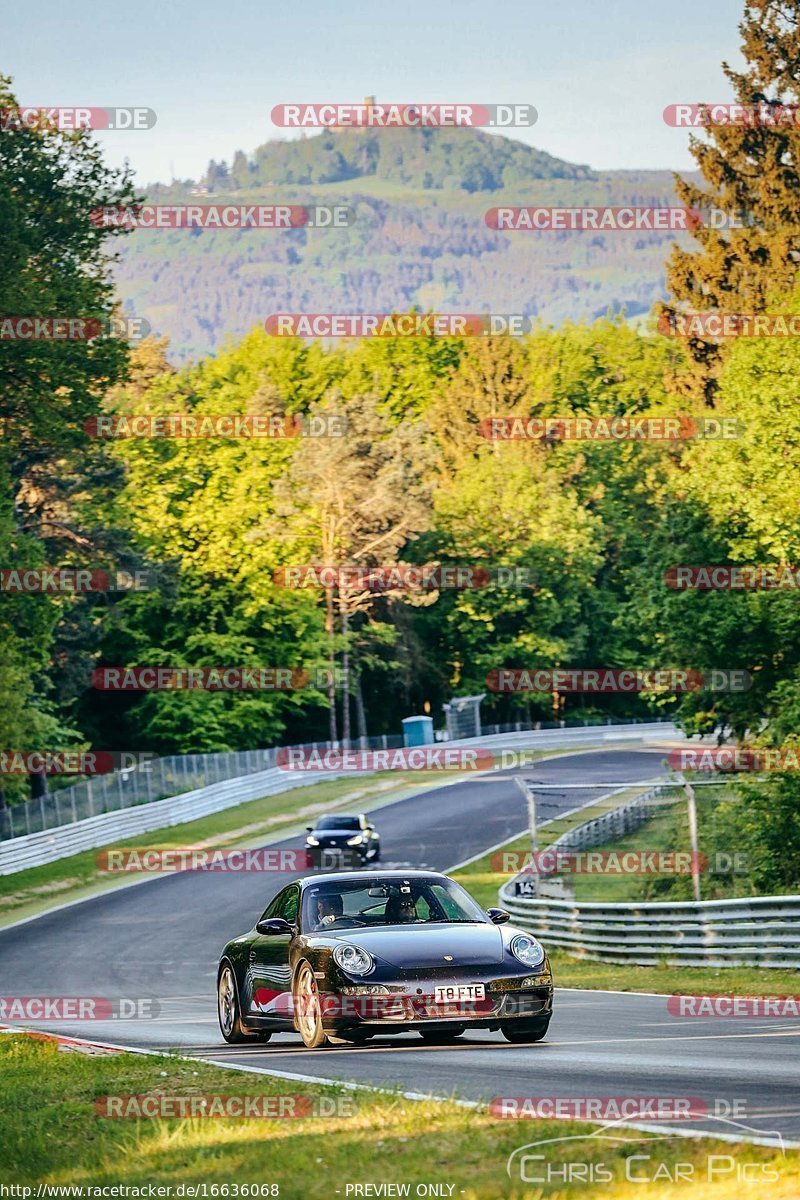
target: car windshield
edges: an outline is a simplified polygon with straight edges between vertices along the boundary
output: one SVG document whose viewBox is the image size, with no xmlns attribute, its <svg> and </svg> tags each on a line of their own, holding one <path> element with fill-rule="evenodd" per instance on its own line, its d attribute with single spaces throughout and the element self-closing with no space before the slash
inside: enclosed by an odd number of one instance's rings
<svg viewBox="0 0 800 1200">
<path fill-rule="evenodd" d="M 358 816 L 339 816 L 334 815 L 320 817 L 315 828 L 319 830 L 358 830 L 360 827 L 360 822 Z"/>
<path fill-rule="evenodd" d="M 303 896 L 302 928 L 307 931 L 381 926 L 487 922 L 487 916 L 465 891 L 453 881 L 434 878 L 384 878 L 377 876 L 367 880 L 331 880 L 306 886 Z"/>
</svg>

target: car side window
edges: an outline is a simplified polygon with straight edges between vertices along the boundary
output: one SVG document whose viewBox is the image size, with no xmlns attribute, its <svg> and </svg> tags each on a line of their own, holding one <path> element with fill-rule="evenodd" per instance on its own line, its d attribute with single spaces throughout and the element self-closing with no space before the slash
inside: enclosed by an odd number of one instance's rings
<svg viewBox="0 0 800 1200">
<path fill-rule="evenodd" d="M 299 889 L 295 886 L 291 886 L 282 894 L 283 900 L 277 915 L 283 917 L 290 925 L 297 925 L 299 903 Z"/>
<path fill-rule="evenodd" d="M 278 915 L 278 909 L 283 897 L 283 891 L 281 891 L 272 900 L 262 915 L 261 919 L 268 919 Z"/>
<path fill-rule="evenodd" d="M 290 885 L 276 896 L 264 912 L 262 919 L 267 919 L 275 917 L 281 917 L 291 924 L 296 924 L 299 901 L 299 892 L 296 886 Z"/>
</svg>

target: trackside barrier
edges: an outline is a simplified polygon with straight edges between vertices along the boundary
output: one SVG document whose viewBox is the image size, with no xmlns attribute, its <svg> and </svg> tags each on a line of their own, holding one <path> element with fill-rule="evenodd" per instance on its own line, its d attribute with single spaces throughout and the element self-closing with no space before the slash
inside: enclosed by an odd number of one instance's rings
<svg viewBox="0 0 800 1200">
<path fill-rule="evenodd" d="M 266 771 L 187 792 L 150 803 L 102 814 L 66 825 L 0 843 L 0 875 L 12 873 L 155 830 L 182 824 L 245 802 L 280 793 L 296 787 L 318 782 L 312 775 L 299 773 L 294 777 L 274 767 Z"/>
<path fill-rule="evenodd" d="M 49 793 L 0 810 L 0 841 L 47 830 L 112 811 L 149 803 L 225 781 L 261 772 L 276 766 L 277 747 L 265 749 L 158 757 L 111 772 L 95 776 L 64 787 L 54 787 Z M 397 735 L 369 739 L 369 748 L 394 748 L 402 745 L 402 737 Z M 329 748 L 331 742 L 309 743 L 305 749 Z"/>
<path fill-rule="evenodd" d="M 569 850 L 580 850 L 601 845 L 609 841 L 621 839 L 635 831 L 653 817 L 653 806 L 676 803 L 684 797 L 679 786 L 674 785 L 668 788 L 654 787 L 619 806 L 580 824 L 567 831 L 548 846 L 548 851 Z"/>
<path fill-rule="evenodd" d="M 161 828 L 175 826 L 242 803 L 319 782 L 320 777 L 316 772 L 286 771 L 271 766 L 239 777 L 185 790 L 178 790 L 177 794 L 86 817 L 50 828 L 0 841 L 0 875 L 9 874 Z M 480 746 L 495 749 L 545 749 L 566 748 L 571 745 L 600 746 L 625 740 L 673 739 L 676 735 L 675 726 L 666 722 L 650 722 L 628 725 L 598 726 L 509 733 L 449 743 L 453 745 L 469 745 L 479 741 Z M 275 754 L 273 750 L 246 752 L 253 756 Z M 326 773 L 325 780 L 337 777 Z"/>
<path fill-rule="evenodd" d="M 0 807 L 0 841 L 52 829 L 104 813 L 158 800 L 227 780 L 260 772 L 276 766 L 279 746 L 262 749 L 155 757 L 144 763 L 137 763 L 131 754 L 131 765 L 116 771 L 88 778 L 66 786 L 52 786 L 47 794 L 5 807 Z M 593 729 L 593 737 L 598 736 L 598 727 L 613 737 L 613 731 L 633 725 L 640 729 L 672 729 L 668 722 L 643 722 L 633 719 L 613 726 L 597 726 L 585 721 L 566 728 L 560 723 L 517 724 L 488 727 L 481 732 L 481 744 L 497 740 L 492 734 L 516 733 L 523 745 L 530 731 L 553 731 L 558 741 L 581 734 L 587 726 Z M 359 750 L 395 749 L 403 746 L 403 735 L 385 735 L 353 739 L 352 747 Z M 342 747 L 342 742 L 317 741 L 286 749 L 323 750 Z M 462 745 L 476 739 L 465 739 L 453 744 Z"/>
<path fill-rule="evenodd" d="M 773 969 L 800 968 L 800 896 L 781 896 L 693 902 L 585 903 L 516 894 L 518 876 L 499 888 L 500 904 L 511 913 L 514 923 L 536 934 L 548 948 L 559 947 L 578 957 L 618 964 L 655 965 L 664 962 L 669 965 L 726 967 L 752 965 Z M 650 809 L 665 789 L 657 788 L 598 818 L 588 821 L 564 834 L 547 849 L 575 849 L 600 845 L 614 837 L 620 837 L 648 819 Z"/>
</svg>

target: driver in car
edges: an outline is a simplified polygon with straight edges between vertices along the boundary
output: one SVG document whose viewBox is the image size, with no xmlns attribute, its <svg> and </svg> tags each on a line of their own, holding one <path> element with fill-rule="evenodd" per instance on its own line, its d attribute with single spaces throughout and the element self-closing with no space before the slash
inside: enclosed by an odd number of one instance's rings
<svg viewBox="0 0 800 1200">
<path fill-rule="evenodd" d="M 415 901 L 410 894 L 401 894 L 399 899 L 398 914 L 398 922 L 403 923 L 417 922 L 418 918 Z"/>
<path fill-rule="evenodd" d="M 386 919 L 391 923 L 413 923 L 419 920 L 415 902 L 410 892 L 401 892 L 399 896 L 391 897 L 386 906 Z"/>
<path fill-rule="evenodd" d="M 343 915 L 343 900 L 340 894 L 335 894 L 318 898 L 317 903 L 318 921 L 316 927 L 317 930 L 323 929 L 332 924 Z"/>
</svg>

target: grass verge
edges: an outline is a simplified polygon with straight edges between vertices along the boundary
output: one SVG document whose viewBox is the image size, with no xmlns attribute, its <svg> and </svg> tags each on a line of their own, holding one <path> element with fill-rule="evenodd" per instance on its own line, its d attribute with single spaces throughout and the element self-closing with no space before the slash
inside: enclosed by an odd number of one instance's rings
<svg viewBox="0 0 800 1200">
<path fill-rule="evenodd" d="M 491 1198 L 586 1197 L 590 1178 L 600 1184 L 605 1200 L 629 1200 L 642 1194 L 641 1183 L 628 1181 L 625 1174 L 648 1178 L 648 1200 L 662 1200 L 686 1192 L 695 1200 L 740 1200 L 743 1188 L 739 1178 L 746 1162 L 754 1196 L 769 1191 L 770 1200 L 795 1200 L 800 1186 L 800 1152 L 724 1143 L 712 1139 L 657 1138 L 639 1131 L 614 1129 L 621 1141 L 603 1141 L 591 1135 L 597 1126 L 552 1121 L 503 1119 L 447 1101 L 408 1101 L 397 1094 L 358 1092 L 220 1069 L 204 1063 L 126 1054 L 93 1056 L 60 1052 L 55 1042 L 6 1034 L 0 1040 L 0 1089 L 5 1109 L 0 1136 L 0 1182 L 20 1186 L 105 1187 L 123 1184 L 134 1187 L 171 1186 L 173 1198 L 179 1185 L 206 1184 L 209 1196 L 234 1196 L 233 1185 L 274 1185 L 282 1200 L 347 1196 L 347 1184 L 407 1184 L 412 1197 L 419 1185 L 446 1185 L 438 1194 L 480 1200 Z M 110 1119 L 96 1114 L 96 1104 L 102 1097 L 151 1095 L 157 1092 L 171 1096 L 304 1096 L 342 1106 L 346 1115 L 294 1117 Z M 530 1150 L 545 1160 L 526 1164 L 527 1177 L 550 1175 L 554 1181 L 533 1187 L 520 1179 L 517 1154 L 511 1179 L 506 1172 L 507 1157 L 524 1145 L 576 1134 L 580 1140 L 559 1141 Z M 677 1192 L 672 1182 L 680 1168 L 688 1183 Z"/>
</svg>

